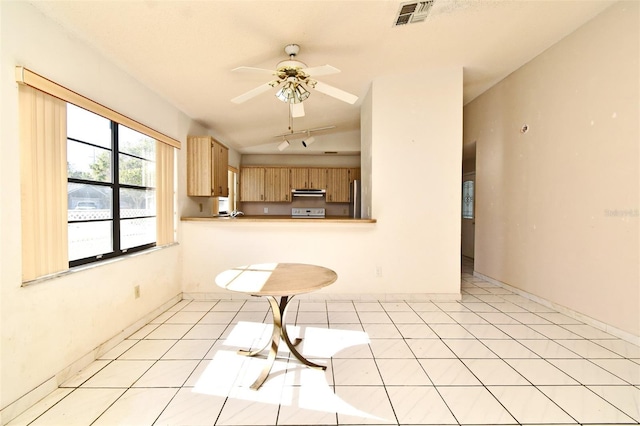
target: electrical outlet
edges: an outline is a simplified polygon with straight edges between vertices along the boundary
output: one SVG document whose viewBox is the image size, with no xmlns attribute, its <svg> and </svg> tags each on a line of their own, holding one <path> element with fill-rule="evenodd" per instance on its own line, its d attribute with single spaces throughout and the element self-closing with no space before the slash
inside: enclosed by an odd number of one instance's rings
<svg viewBox="0 0 640 426">
<path fill-rule="evenodd" d="M 376 266 L 376 271 L 375 269 L 376 275 L 377 277 L 381 277 L 383 276 L 382 271 L 382 267 L 380 266 Z"/>
<path fill-rule="evenodd" d="M 263 211 L 265 214 L 268 213 L 268 207 L 264 207 L 263 210 Z"/>
<path fill-rule="evenodd" d="M 138 285 L 137 284 L 134 288 L 134 296 L 136 299 L 140 297 L 140 286 Z"/>
</svg>

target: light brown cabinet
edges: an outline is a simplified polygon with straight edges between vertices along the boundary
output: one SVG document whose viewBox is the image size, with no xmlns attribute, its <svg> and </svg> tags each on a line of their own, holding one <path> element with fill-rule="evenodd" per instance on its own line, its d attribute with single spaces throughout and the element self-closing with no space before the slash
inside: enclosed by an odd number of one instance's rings
<svg viewBox="0 0 640 426">
<path fill-rule="evenodd" d="M 350 183 L 354 180 L 360 178 L 360 168 L 323 168 L 262 166 L 248 166 L 240 168 L 240 201 L 247 202 L 291 202 L 291 189 L 326 189 L 325 201 L 329 203 L 349 203 Z"/>
<path fill-rule="evenodd" d="M 309 189 L 326 189 L 327 181 L 326 168 L 308 168 L 309 182 Z"/>
<path fill-rule="evenodd" d="M 297 167 L 295 168 L 291 168 L 290 179 L 291 189 L 309 189 L 309 177 L 308 168 L 301 168 Z"/>
<path fill-rule="evenodd" d="M 247 202 L 265 201 L 265 196 L 264 192 L 265 184 L 265 168 L 259 167 L 247 167 L 245 168 L 241 168 L 240 173 L 240 201 Z"/>
<path fill-rule="evenodd" d="M 264 201 L 271 202 L 286 202 L 291 201 L 290 168 L 269 167 L 264 169 L 265 170 L 264 185 Z"/>
<path fill-rule="evenodd" d="M 295 167 L 291 169 L 291 179 L 290 181 L 292 189 L 325 189 L 327 184 L 326 177 L 326 168 L 315 168 Z"/>
<path fill-rule="evenodd" d="M 215 164 L 213 172 L 212 187 L 215 196 L 228 197 L 229 195 L 228 172 L 228 148 L 214 140 L 212 148 L 213 155 Z"/>
<path fill-rule="evenodd" d="M 360 180 L 361 178 L 361 169 L 359 168 L 350 168 L 349 171 L 349 183 L 353 182 L 355 180 Z"/>
<path fill-rule="evenodd" d="M 342 203 L 349 202 L 350 186 L 350 179 L 349 181 L 350 170 L 345 168 L 329 168 L 326 172 L 327 176 L 326 195 L 326 202 L 331 202 Z"/>
<path fill-rule="evenodd" d="M 228 196 L 228 148 L 209 136 L 189 136 L 187 139 L 187 196 L 204 196 L 209 197 L 214 196 Z"/>
</svg>

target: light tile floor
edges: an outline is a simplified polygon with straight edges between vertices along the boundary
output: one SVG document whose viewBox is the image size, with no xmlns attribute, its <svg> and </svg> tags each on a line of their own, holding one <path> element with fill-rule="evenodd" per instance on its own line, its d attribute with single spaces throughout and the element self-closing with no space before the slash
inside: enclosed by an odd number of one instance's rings
<svg viewBox="0 0 640 426">
<path fill-rule="evenodd" d="M 305 337 L 300 347 L 306 356 L 328 366 L 326 372 L 309 369 L 290 359 L 283 350 L 268 380 L 258 392 L 248 388 L 258 374 L 265 359 L 242 357 L 235 350 L 259 344 L 255 336 L 268 339 L 270 315 L 267 302 L 259 299 L 243 301 L 181 301 L 113 349 L 9 425 L 367 425 L 463 425 L 638 424 L 640 420 L 640 348 L 520 296 L 472 276 L 472 265 L 464 260 L 461 278 L 463 297 L 462 302 L 397 302 L 293 301 L 287 316 L 291 334 Z"/>
</svg>

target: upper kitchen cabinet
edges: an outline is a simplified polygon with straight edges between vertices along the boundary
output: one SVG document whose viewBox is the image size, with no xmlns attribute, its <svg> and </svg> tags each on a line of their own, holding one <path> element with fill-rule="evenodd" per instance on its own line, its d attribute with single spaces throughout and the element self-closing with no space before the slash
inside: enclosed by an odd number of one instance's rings
<svg viewBox="0 0 640 426">
<path fill-rule="evenodd" d="M 270 167 L 263 169 L 265 170 L 264 177 L 264 201 L 271 202 L 287 202 L 291 201 L 290 168 Z"/>
<path fill-rule="evenodd" d="M 261 167 L 243 167 L 240 171 L 240 201 L 246 202 L 265 201 L 265 168 Z"/>
<path fill-rule="evenodd" d="M 189 196 L 224 197 L 228 196 L 229 191 L 228 184 L 228 148 L 209 136 L 189 136 L 187 139 L 187 195 Z"/>
<path fill-rule="evenodd" d="M 359 168 L 350 168 L 349 171 L 349 183 L 353 182 L 355 180 L 361 180 L 361 169 Z"/>
<path fill-rule="evenodd" d="M 303 168 L 297 167 L 291 169 L 290 178 L 291 189 L 309 189 L 309 177 L 308 168 Z"/>
<path fill-rule="evenodd" d="M 308 168 L 309 180 L 309 184 L 308 188 L 313 189 L 326 189 L 327 185 L 327 177 L 326 168 Z"/>
<path fill-rule="evenodd" d="M 324 200 L 329 203 L 348 203 L 350 195 L 350 182 L 360 178 L 360 168 L 326 168 L 304 167 L 268 166 L 248 166 L 240 168 L 240 202 L 292 202 L 291 189 L 326 189 L 326 195 Z"/>
<path fill-rule="evenodd" d="M 214 162 L 215 162 L 213 174 L 212 187 L 214 192 L 214 196 L 229 197 L 228 168 L 228 164 L 229 152 L 227 147 L 214 140 L 212 147 L 212 153 Z"/>
<path fill-rule="evenodd" d="M 331 202 L 342 203 L 349 202 L 350 186 L 350 169 L 344 168 L 329 168 L 326 172 L 327 179 L 326 180 L 326 202 Z"/>
<path fill-rule="evenodd" d="M 291 169 L 291 188 L 296 189 L 326 189 L 326 168 L 317 168 L 295 167 Z"/>
</svg>

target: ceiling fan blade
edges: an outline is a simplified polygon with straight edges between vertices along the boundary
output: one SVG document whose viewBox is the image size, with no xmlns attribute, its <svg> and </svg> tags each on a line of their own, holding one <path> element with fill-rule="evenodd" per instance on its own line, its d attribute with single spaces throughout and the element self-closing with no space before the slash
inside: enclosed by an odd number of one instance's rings
<svg viewBox="0 0 640 426">
<path fill-rule="evenodd" d="M 242 66 L 233 69 L 232 72 L 251 73 L 255 73 L 266 74 L 275 75 L 277 71 L 262 68 L 250 67 Z"/>
<path fill-rule="evenodd" d="M 238 104 L 240 104 L 271 89 L 276 87 L 281 84 L 276 80 L 270 82 L 263 84 L 247 92 L 232 99 L 231 98 L 231 102 Z"/>
<path fill-rule="evenodd" d="M 305 115 L 304 107 L 302 102 L 298 103 L 296 103 L 290 104 L 291 112 L 292 117 L 295 118 L 304 117 Z"/>
<path fill-rule="evenodd" d="M 350 104 L 354 104 L 358 99 L 358 97 L 345 91 L 321 82 L 315 82 L 315 85 L 310 85 L 315 89 L 322 93 L 323 93 Z"/>
<path fill-rule="evenodd" d="M 312 67 L 301 69 L 304 73 L 310 76 L 320 76 L 325 75 L 336 74 L 341 72 L 340 70 L 332 66 L 327 64 L 322 66 Z"/>
</svg>

